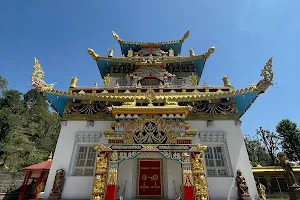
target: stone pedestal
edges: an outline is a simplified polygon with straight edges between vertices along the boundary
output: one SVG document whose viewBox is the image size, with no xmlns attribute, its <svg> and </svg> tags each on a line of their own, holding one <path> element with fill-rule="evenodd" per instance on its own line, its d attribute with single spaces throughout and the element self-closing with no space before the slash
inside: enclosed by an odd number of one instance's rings
<svg viewBox="0 0 300 200">
<path fill-rule="evenodd" d="M 298 185 L 294 185 L 296 186 L 289 186 L 289 192 L 290 200 L 300 200 L 300 186 Z"/>
<path fill-rule="evenodd" d="M 238 200 L 251 200 L 251 196 L 248 194 L 239 194 L 238 196 Z"/>
<path fill-rule="evenodd" d="M 50 195 L 48 199 L 49 200 L 60 200 L 61 198 L 61 193 L 50 193 Z"/>
</svg>

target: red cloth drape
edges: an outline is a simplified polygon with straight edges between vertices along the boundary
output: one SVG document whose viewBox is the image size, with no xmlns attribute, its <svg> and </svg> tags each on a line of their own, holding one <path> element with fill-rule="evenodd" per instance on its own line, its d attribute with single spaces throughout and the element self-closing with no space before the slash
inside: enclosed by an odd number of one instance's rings
<svg viewBox="0 0 300 200">
<path fill-rule="evenodd" d="M 193 187 L 189 186 L 184 186 L 184 200 L 194 200 L 194 192 Z"/>
</svg>

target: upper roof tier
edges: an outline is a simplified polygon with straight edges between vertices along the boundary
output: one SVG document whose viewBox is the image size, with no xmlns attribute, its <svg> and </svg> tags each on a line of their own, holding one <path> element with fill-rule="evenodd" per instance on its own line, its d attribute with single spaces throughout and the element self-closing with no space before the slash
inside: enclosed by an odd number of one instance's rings
<svg viewBox="0 0 300 200">
<path fill-rule="evenodd" d="M 127 57 L 128 53 L 128 50 L 131 49 L 135 51 L 141 50 L 144 47 L 157 47 L 164 51 L 168 51 L 171 47 L 174 51 L 174 55 L 176 56 L 180 54 L 181 52 L 182 43 L 187 39 L 189 35 L 189 31 L 186 32 L 183 37 L 179 40 L 170 41 L 164 42 L 137 42 L 125 41 L 121 39 L 120 38 L 114 31 L 112 33 L 113 37 L 117 40 L 120 45 L 122 54 L 123 55 Z"/>
</svg>

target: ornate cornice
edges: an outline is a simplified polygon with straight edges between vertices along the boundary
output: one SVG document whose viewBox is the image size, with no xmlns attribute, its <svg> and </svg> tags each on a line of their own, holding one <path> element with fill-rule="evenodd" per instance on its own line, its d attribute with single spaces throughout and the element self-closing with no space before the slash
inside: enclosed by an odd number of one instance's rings
<svg viewBox="0 0 300 200">
<path fill-rule="evenodd" d="M 118 41 L 118 43 L 123 44 L 128 44 L 145 45 L 156 45 L 169 44 L 178 43 L 182 43 L 188 38 L 190 31 L 189 33 L 189 29 L 180 40 L 176 40 L 163 42 L 137 42 L 125 41 L 121 39 L 120 38 L 118 34 L 116 32 L 112 31 L 112 36 L 113 34 L 114 39 Z"/>
<path fill-rule="evenodd" d="M 90 48 L 88 48 L 88 52 L 94 60 L 101 60 L 106 61 L 117 62 L 130 63 L 138 65 L 157 65 L 171 63 L 183 62 L 188 61 L 192 61 L 200 59 L 208 59 L 211 54 L 215 51 L 215 47 L 211 47 L 205 53 L 195 56 L 182 56 L 168 57 L 162 58 L 164 57 L 153 58 L 153 63 L 145 62 L 146 60 L 147 62 L 148 57 L 107 57 L 101 56 L 94 52 L 94 50 Z"/>
</svg>

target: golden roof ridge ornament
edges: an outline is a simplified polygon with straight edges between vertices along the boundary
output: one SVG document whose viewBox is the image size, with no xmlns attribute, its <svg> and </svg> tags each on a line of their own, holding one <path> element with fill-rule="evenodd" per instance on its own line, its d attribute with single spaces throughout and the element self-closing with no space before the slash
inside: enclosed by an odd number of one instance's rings
<svg viewBox="0 0 300 200">
<path fill-rule="evenodd" d="M 190 33 L 189 29 L 184 35 L 180 41 L 182 43 L 187 39 Z"/>
<path fill-rule="evenodd" d="M 189 29 L 180 40 L 176 40 L 164 42 L 137 42 L 123 41 L 115 31 L 112 31 L 112 34 L 115 40 L 117 40 L 119 44 L 123 44 L 121 43 L 128 44 L 139 44 L 143 45 L 148 44 L 169 44 L 178 42 L 183 43 L 188 37 L 190 33 Z"/>
<path fill-rule="evenodd" d="M 264 78 L 257 83 L 255 88 L 261 91 L 261 92 L 265 92 L 265 91 L 269 86 L 273 85 L 273 75 L 274 77 L 273 71 L 272 58 L 274 57 L 271 57 L 265 65 L 260 75 Z M 253 85 L 252 86 L 253 88 Z"/>
<path fill-rule="evenodd" d="M 120 38 L 118 34 L 116 32 L 112 31 L 112 34 L 115 39 L 121 44 L 123 42 Z"/>
<path fill-rule="evenodd" d="M 88 49 L 89 56 L 90 54 L 94 60 L 98 60 L 96 59 L 100 56 L 99 55 L 95 53 L 93 49 L 89 48 Z"/>
<path fill-rule="evenodd" d="M 43 80 L 42 80 L 44 77 L 44 73 L 40 64 L 37 58 L 34 57 L 34 63 L 32 75 L 32 86 L 37 87 L 35 88 L 39 91 L 52 91 L 53 89 L 54 83 L 52 84 L 48 84 Z"/>
</svg>

